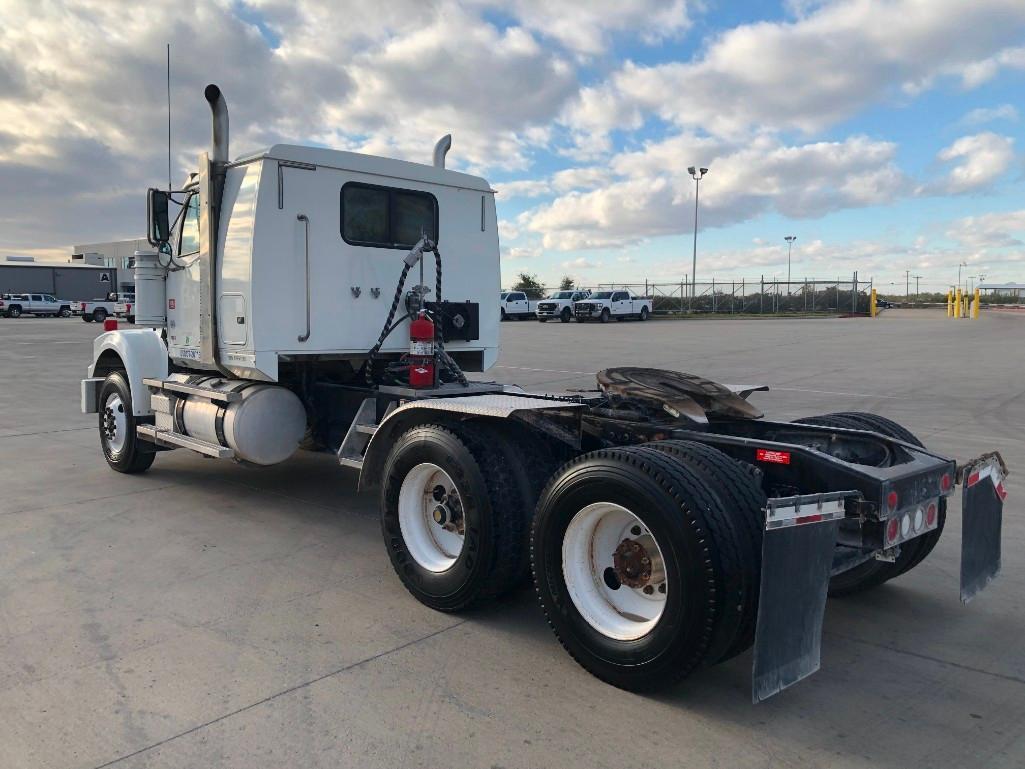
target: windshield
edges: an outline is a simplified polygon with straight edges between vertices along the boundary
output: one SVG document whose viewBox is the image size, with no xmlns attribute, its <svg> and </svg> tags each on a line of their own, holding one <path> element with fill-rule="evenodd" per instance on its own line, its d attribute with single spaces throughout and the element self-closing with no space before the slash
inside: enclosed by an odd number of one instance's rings
<svg viewBox="0 0 1025 769">
<path fill-rule="evenodd" d="M 591 294 L 589 298 L 594 299 L 607 299 L 611 298 L 612 292 L 597 292 L 592 294 Z"/>
<path fill-rule="evenodd" d="M 508 293 L 506 292 L 502 293 L 501 293 L 500 297 L 503 301 L 504 300 L 508 297 Z"/>
<path fill-rule="evenodd" d="M 551 299 L 571 299 L 575 292 L 569 291 L 560 291 L 554 293 L 547 298 Z"/>
</svg>

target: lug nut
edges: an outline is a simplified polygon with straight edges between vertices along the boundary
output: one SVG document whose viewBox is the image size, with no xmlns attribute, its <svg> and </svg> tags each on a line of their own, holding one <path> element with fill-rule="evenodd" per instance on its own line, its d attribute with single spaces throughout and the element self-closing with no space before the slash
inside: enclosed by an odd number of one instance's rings
<svg viewBox="0 0 1025 769">
<path fill-rule="evenodd" d="M 654 593 L 654 589 L 650 584 L 643 587 L 643 591 L 646 595 L 650 595 Z"/>
</svg>

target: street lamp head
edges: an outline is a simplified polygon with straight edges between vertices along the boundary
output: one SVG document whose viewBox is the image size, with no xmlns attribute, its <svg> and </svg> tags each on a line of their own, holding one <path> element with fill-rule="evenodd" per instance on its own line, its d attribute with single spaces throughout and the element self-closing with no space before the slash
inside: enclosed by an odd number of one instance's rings
<svg viewBox="0 0 1025 769">
<path fill-rule="evenodd" d="M 699 168 L 701 175 L 703 175 L 707 173 L 708 172 L 708 168 Z"/>
<path fill-rule="evenodd" d="M 690 166 L 687 170 L 692 176 L 696 174 L 696 169 L 694 166 Z"/>
</svg>

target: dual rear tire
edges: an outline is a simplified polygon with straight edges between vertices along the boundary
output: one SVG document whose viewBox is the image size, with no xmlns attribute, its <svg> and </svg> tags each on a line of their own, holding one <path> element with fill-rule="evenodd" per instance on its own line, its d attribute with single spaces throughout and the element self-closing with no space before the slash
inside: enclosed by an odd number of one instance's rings
<svg viewBox="0 0 1025 769">
<path fill-rule="evenodd" d="M 431 608 L 455 613 L 522 585 L 532 564 L 536 590 L 549 622 L 570 654 L 592 674 L 618 687 L 647 692 L 673 684 L 697 668 L 725 660 L 747 649 L 753 641 L 758 592 L 762 494 L 756 475 L 714 449 L 682 441 L 666 441 L 624 448 L 604 449 L 581 456 L 554 472 L 558 460 L 546 452 L 548 443 L 518 425 L 464 422 L 412 426 L 396 440 L 385 463 L 381 493 L 382 531 L 394 569 L 408 591 Z"/>
</svg>

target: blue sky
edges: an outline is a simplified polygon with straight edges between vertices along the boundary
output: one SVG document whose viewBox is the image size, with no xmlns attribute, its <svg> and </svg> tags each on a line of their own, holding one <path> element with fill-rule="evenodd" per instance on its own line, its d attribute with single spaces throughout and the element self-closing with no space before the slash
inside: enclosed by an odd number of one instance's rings
<svg viewBox="0 0 1025 769">
<path fill-rule="evenodd" d="M 173 1 L 136 6 L 88 0 L 42 6 L 20 0 L 0 0 L 2 17 L 34 20 L 29 24 L 0 24 L 0 252 L 64 257 L 71 243 L 139 236 L 139 192 L 166 177 L 162 46 L 172 43 L 174 167 L 180 178 L 208 140 L 207 116 L 199 95 L 206 82 L 219 82 L 231 103 L 233 154 L 275 142 L 312 143 L 427 162 L 436 137 L 454 134 L 450 165 L 484 175 L 498 191 L 506 283 L 525 270 L 550 283 L 569 273 L 581 283 L 681 280 L 690 272 L 694 192 L 687 165 L 710 167 L 701 189 L 697 279 L 786 275 L 785 234 L 797 235 L 792 268 L 794 278 L 850 276 L 903 283 L 906 269 L 923 276 L 921 287 L 941 290 L 955 280 L 959 263 L 994 280 L 1025 280 L 1025 104 L 1025 5 L 1018 0 L 789 0 L 783 3 L 668 0 L 462 0 L 361 3 L 326 0 L 201 0 L 188 15 Z"/>
</svg>

